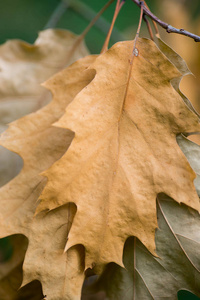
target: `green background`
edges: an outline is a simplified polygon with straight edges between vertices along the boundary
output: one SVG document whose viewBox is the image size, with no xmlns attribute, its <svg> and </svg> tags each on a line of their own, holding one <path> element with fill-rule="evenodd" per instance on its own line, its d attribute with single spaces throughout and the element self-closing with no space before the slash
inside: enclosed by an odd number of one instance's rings
<svg viewBox="0 0 200 300">
<path fill-rule="evenodd" d="M 37 36 L 38 32 L 44 29 L 53 12 L 59 4 L 61 0 L 5 0 L 0 2 L 0 43 L 4 43 L 7 39 L 22 39 L 30 43 L 34 42 Z M 127 0 L 121 11 L 116 23 L 115 28 L 122 33 L 123 39 L 134 37 L 139 17 L 139 9 L 131 0 Z M 68 29 L 78 34 L 80 34 L 87 25 L 89 23 L 87 19 L 87 14 L 81 14 L 76 9 L 72 9 L 69 7 L 61 18 L 56 27 Z M 86 42 L 89 48 L 92 53 L 99 53 L 106 35 L 102 33 L 103 32 L 95 27 L 86 35 Z M 191 15 L 194 17 L 198 16 L 200 9 L 200 0 L 173 0 L 176 1 L 180 1 L 185 2 Z M 108 0 L 78 0 L 82 3 L 87 6 L 95 12 L 98 12 Z M 115 3 L 112 4 L 103 15 L 103 19 L 110 22 L 112 19 Z M 150 5 L 152 11 L 159 15 L 159 8 L 158 4 L 160 0 L 145 1 Z M 116 38 L 113 37 L 111 41 L 112 43 L 116 42 Z M 71 0 L 72 3 L 77 1 Z"/>
<path fill-rule="evenodd" d="M 8 39 L 14 39 L 12 38 L 22 39 L 30 43 L 33 43 L 37 36 L 38 32 L 44 29 L 53 12 L 61 1 L 56 0 L 8 0 L 4 1 L 1 1 L 0 8 L 0 26 L 1 30 L 0 39 L 0 43 L 4 42 Z M 68 29 L 78 34 L 82 32 L 88 24 L 87 15 L 82 15 L 75 10 L 69 7 L 61 18 L 56 27 Z M 124 31 L 138 22 L 139 14 L 139 8 L 130 0 L 126 0 L 126 3 L 120 12 L 120 16 L 116 23 L 116 28 L 124 33 Z M 102 32 L 94 26 L 90 31 L 86 37 L 86 42 L 89 48 L 92 53 L 98 53 L 101 49 L 105 36 Z M 91 8 L 94 12 L 98 12 L 108 0 L 86 0 L 81 2 Z M 110 22 L 112 19 L 115 3 L 112 3 L 111 5 L 103 15 L 103 17 L 106 21 Z M 133 29 L 133 38 L 135 33 Z"/>
</svg>

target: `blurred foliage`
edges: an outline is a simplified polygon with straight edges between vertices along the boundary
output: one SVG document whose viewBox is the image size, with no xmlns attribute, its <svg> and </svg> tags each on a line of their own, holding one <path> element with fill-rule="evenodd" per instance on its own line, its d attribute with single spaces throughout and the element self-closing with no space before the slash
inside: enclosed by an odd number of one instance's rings
<svg viewBox="0 0 200 300">
<path fill-rule="evenodd" d="M 38 32 L 44 29 L 56 7 L 61 3 L 61 0 L 8 0 L 0 2 L 0 44 L 9 39 L 21 39 L 31 43 L 35 42 Z M 115 28 L 122 33 L 122 35 L 125 39 L 134 37 L 139 17 L 139 9 L 131 0 L 127 0 L 121 11 L 116 23 Z M 69 6 L 59 21 L 56 27 L 61 28 L 68 29 L 78 34 L 80 34 L 89 23 L 87 12 L 73 8 L 73 4 L 78 0 L 63 0 L 66 3 L 72 3 L 72 7 Z M 94 26 L 90 31 L 86 37 L 86 42 L 89 48 L 92 53 L 98 53 L 101 49 L 106 35 L 101 30 Z M 198 18 L 200 11 L 200 0 L 173 0 L 175 4 L 180 3 L 186 7 L 189 15 L 193 18 Z M 79 0 L 77 1 L 84 5 L 94 12 L 98 12 L 109 0 L 101 0 L 97 1 L 87 0 Z M 163 8 L 160 0 L 146 0 L 147 4 L 150 6 L 152 11 L 163 17 Z M 105 20 L 110 23 L 112 19 L 115 3 L 113 3 L 104 13 L 102 17 Z M 169 22 L 168 17 L 171 11 L 165 11 L 164 21 Z M 111 39 L 112 43 L 116 42 L 116 39 Z"/>
<path fill-rule="evenodd" d="M 4 43 L 6 40 L 15 38 L 24 40 L 30 43 L 34 42 L 39 31 L 43 30 L 54 11 L 61 1 L 57 0 L 7 0 L 5 1 L 1 1 L 0 6 L 0 43 Z M 126 2 L 120 13 L 115 26 L 122 34 L 126 39 L 127 35 L 130 38 L 135 36 L 135 28 L 138 22 L 139 16 L 139 8 L 130 0 L 126 0 Z M 89 22 L 87 14 L 70 7 L 69 5 L 56 27 L 68 29 L 78 34 L 82 32 Z M 92 53 L 99 52 L 106 35 L 94 26 L 88 34 L 86 38 L 87 45 Z M 173 0 L 174 4 L 180 3 L 186 7 L 189 15 L 194 19 L 199 17 L 200 9 L 200 0 Z M 108 0 L 101 0 L 97 1 L 87 0 L 79 0 L 80 3 L 83 4 L 95 12 L 98 12 Z M 150 5 L 152 11 L 163 16 L 163 8 L 159 0 L 149 0 L 145 1 Z M 112 19 L 115 3 L 113 3 L 101 17 L 110 23 Z M 164 20 L 169 23 L 168 16 L 171 11 L 164 11 Z M 63 2 L 67 3 L 71 2 L 73 7 L 73 2 L 78 2 L 75 0 L 64 0 Z"/>
<path fill-rule="evenodd" d="M 182 80 L 180 86 L 181 91 L 187 96 L 192 103 L 196 110 L 200 113 L 200 71 L 200 43 L 196 43 L 190 38 L 181 35 L 173 34 L 168 34 L 162 29 L 162 37 L 178 54 L 182 56 L 187 63 L 189 68 L 194 75 L 185 76 Z M 198 0 L 191 1 L 187 0 L 161 0 L 159 7 L 159 14 L 161 18 L 166 21 L 170 24 L 177 28 L 183 28 L 200 36 L 200 1 Z M 191 140 L 195 142 L 200 144 L 200 135 L 191 136 Z"/>
<path fill-rule="evenodd" d="M 0 2 L 0 43 L 4 43 L 6 40 L 15 38 L 24 40 L 30 43 L 33 43 L 37 36 L 38 32 L 44 29 L 53 12 L 59 4 L 60 0 L 8 0 Z M 83 14 L 78 13 L 77 11 L 69 6 L 68 8 L 59 21 L 56 27 L 61 28 L 68 29 L 78 34 L 82 32 L 89 23 L 87 14 L 83 12 Z M 134 28 L 138 21 L 139 17 L 139 8 L 130 0 L 126 0 L 126 4 L 122 9 L 116 24 L 116 28 L 126 36 L 125 32 L 131 27 Z M 105 34 L 94 26 L 87 35 L 86 42 L 91 52 L 95 53 L 99 52 L 103 44 L 105 38 Z M 92 1 L 90 0 L 80 0 L 80 2 L 87 6 L 95 12 L 98 12 L 109 0 Z M 110 23 L 112 19 L 115 3 L 113 3 L 104 13 L 102 17 Z M 135 33 L 135 29 L 133 29 L 132 36 L 134 37 Z M 155 0 L 151 2 L 151 7 Z"/>
</svg>

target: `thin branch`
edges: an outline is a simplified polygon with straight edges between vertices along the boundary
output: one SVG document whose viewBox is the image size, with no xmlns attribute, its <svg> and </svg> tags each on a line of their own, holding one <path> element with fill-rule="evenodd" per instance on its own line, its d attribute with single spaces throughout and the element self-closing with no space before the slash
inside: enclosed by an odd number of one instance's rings
<svg viewBox="0 0 200 300">
<path fill-rule="evenodd" d="M 141 27 L 144 11 L 144 6 L 140 6 L 141 9 L 139 22 L 136 34 L 134 41 L 134 44 L 131 63 L 132 65 L 133 61 L 134 56 L 138 56 L 138 51 L 136 47 L 136 44 L 139 37 Z"/>
<path fill-rule="evenodd" d="M 115 1 L 113 0 L 109 0 L 97 14 L 95 14 L 94 18 L 91 20 L 89 24 L 82 33 L 82 34 L 78 36 L 72 48 L 71 47 L 71 51 L 69 52 L 67 57 L 66 60 L 67 61 L 68 59 L 75 50 L 80 44 L 85 37 L 85 36 L 95 23 L 100 17 L 106 9 L 110 6 L 110 4 Z M 62 0 L 64 1 L 66 0 Z M 72 0 L 74 1 L 76 0 Z"/>
<path fill-rule="evenodd" d="M 159 33 L 157 25 L 155 21 L 153 19 L 152 21 L 157 35 L 158 34 L 159 36 Z M 146 1 L 144 0 L 144 2 L 143 0 L 144 4 L 149 11 L 150 11 L 150 10 L 147 4 L 146 5 Z M 145 14 L 144 15 L 145 17 Z"/>
<path fill-rule="evenodd" d="M 94 17 L 89 24 L 82 33 L 81 36 L 82 37 L 84 38 L 89 31 L 98 20 L 104 12 L 114 1 L 115 0 L 109 0 L 98 13 Z"/>
<path fill-rule="evenodd" d="M 190 38 L 194 39 L 195 42 L 200 42 L 200 36 L 194 34 L 181 28 L 182 29 L 178 29 L 168 24 L 161 20 L 156 16 L 144 5 L 143 1 L 136 0 L 132 0 L 137 6 L 142 7 L 143 7 L 144 14 L 151 18 L 151 19 L 157 23 L 169 33 L 175 33 L 190 37 Z"/>
<path fill-rule="evenodd" d="M 73 9 L 76 13 L 80 14 L 83 18 L 89 21 L 95 18 L 96 14 L 97 13 L 84 3 L 78 0 L 72 0 L 74 1 L 70 1 L 70 8 Z M 106 35 L 110 27 L 110 23 L 102 17 L 98 19 L 98 20 L 95 24 L 96 28 L 97 28 L 102 32 Z M 119 41 L 120 40 L 124 40 L 124 36 L 116 29 L 115 28 L 113 29 L 112 38 L 113 42 Z M 63 0 L 65 2 L 69 0 Z"/>
<path fill-rule="evenodd" d="M 61 1 L 58 5 L 55 10 L 52 14 L 49 20 L 46 24 L 44 28 L 45 29 L 51 28 L 55 28 L 58 22 L 61 18 L 69 6 L 70 3 L 66 1 L 66 2 Z"/>
<path fill-rule="evenodd" d="M 114 14 L 110 28 L 106 37 L 106 39 L 102 48 L 101 53 L 101 54 L 107 51 L 108 50 L 108 46 L 110 39 L 114 26 L 116 19 L 120 11 L 120 10 L 124 3 L 124 1 L 121 2 L 121 0 L 117 0 L 117 2 Z"/>
<path fill-rule="evenodd" d="M 144 21 L 146 22 L 147 28 L 148 29 L 151 40 L 155 41 L 154 40 L 152 29 L 150 24 L 145 14 L 143 16 Z"/>
</svg>

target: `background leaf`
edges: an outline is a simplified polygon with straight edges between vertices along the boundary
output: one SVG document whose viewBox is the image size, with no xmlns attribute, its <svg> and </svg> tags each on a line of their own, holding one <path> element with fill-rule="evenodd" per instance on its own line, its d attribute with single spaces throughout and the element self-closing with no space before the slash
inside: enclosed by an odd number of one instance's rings
<svg viewBox="0 0 200 300">
<path fill-rule="evenodd" d="M 23 286 L 34 280 L 38 280 L 42 283 L 44 294 L 48 294 L 48 300 L 54 299 L 61 300 L 70 299 L 74 297 L 80 297 L 82 285 L 84 278 L 84 251 L 83 247 L 79 245 L 71 249 L 67 254 L 63 251 L 74 214 L 76 210 L 75 206 L 71 204 L 49 213 L 45 213 L 35 216 L 35 212 L 38 198 L 45 184 L 45 179 L 39 174 L 45 170 L 66 151 L 74 136 L 73 132 L 52 126 L 63 114 L 67 105 L 72 101 L 76 94 L 92 80 L 94 75 L 94 70 L 87 70 L 88 66 L 96 59 L 96 56 L 88 56 L 76 62 L 69 67 L 52 77 L 45 85 L 55 96 L 52 101 L 48 105 L 34 113 L 28 115 L 10 124 L 9 128 L 5 131 L 1 137 L 1 144 L 20 155 L 24 161 L 24 167 L 18 176 L 0 189 L 1 208 L 0 211 L 0 236 L 3 237 L 11 234 L 20 233 L 25 235 L 29 240 L 29 244 L 25 259 L 23 266 Z"/>
<path fill-rule="evenodd" d="M 76 44 L 78 37 L 69 31 L 61 30 L 50 30 L 50 29 L 40 33 L 38 38 L 35 43 L 31 45 L 21 41 L 15 40 L 9 41 L 0 46 L 0 129 L 0 133 L 7 129 L 7 124 L 25 115 L 37 110 L 46 104 L 51 100 L 51 93 L 41 85 L 45 80 L 60 70 L 74 61 L 88 54 L 88 51 L 83 42 Z M 2 186 L 15 176 L 16 176 L 22 167 L 22 160 L 12 153 L 0 146 L 0 186 Z"/>
<path fill-rule="evenodd" d="M 199 267 L 199 249 L 200 237 L 199 233 L 200 225 L 200 221 L 198 213 L 183 205 L 179 205 L 169 198 L 160 194 L 158 201 L 158 228 L 156 232 L 156 249 L 158 257 L 153 257 L 141 243 L 136 238 L 130 238 L 126 241 L 123 259 L 126 270 L 114 264 L 108 265 L 104 272 L 91 290 L 106 290 L 108 299 L 140 299 L 149 300 L 153 299 L 160 300 L 173 300 L 177 299 L 177 291 L 182 288 L 186 288 L 200 296 L 199 289 L 200 276 Z"/>
</svg>

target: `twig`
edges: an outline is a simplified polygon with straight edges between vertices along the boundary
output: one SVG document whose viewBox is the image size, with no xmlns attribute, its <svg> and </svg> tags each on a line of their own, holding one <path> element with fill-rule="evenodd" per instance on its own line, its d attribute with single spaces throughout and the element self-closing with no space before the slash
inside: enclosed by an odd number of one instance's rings
<svg viewBox="0 0 200 300">
<path fill-rule="evenodd" d="M 89 24 L 82 33 L 82 34 L 78 36 L 72 48 L 71 47 L 71 51 L 69 52 L 67 57 L 66 60 L 67 61 L 69 57 L 70 57 L 77 47 L 78 47 L 85 37 L 85 36 L 95 23 L 100 17 L 107 8 L 111 5 L 114 0 L 109 0 L 97 14 L 95 14 L 94 18 L 91 20 Z M 74 1 L 76 0 L 72 0 Z"/>
<path fill-rule="evenodd" d="M 132 0 L 134 3 L 140 7 L 143 7 L 144 14 L 151 18 L 153 20 L 157 23 L 169 33 L 175 33 L 190 37 L 190 38 L 194 39 L 195 42 L 200 42 L 200 36 L 196 35 L 181 28 L 182 29 L 178 29 L 166 23 L 161 20 L 156 16 L 144 5 L 143 1 L 136 0 Z"/>
<path fill-rule="evenodd" d="M 133 51 L 132 54 L 132 58 L 130 63 L 131 63 L 132 65 L 133 61 L 134 56 L 138 56 L 138 49 L 136 48 L 137 40 L 138 40 L 141 27 L 143 15 L 144 13 L 144 7 L 142 4 L 140 7 L 141 9 L 139 22 L 136 34 L 134 41 Z"/>
<path fill-rule="evenodd" d="M 66 1 L 65 2 L 61 1 L 58 5 L 55 10 L 52 14 L 49 20 L 46 24 L 44 28 L 45 29 L 51 28 L 55 28 L 58 22 L 61 18 L 69 6 L 70 3 Z"/>
<path fill-rule="evenodd" d="M 70 1 L 70 8 L 72 9 L 79 14 L 84 18 L 89 21 L 94 18 L 95 18 L 96 14 L 96 12 L 89 7 L 84 3 L 78 0 L 72 0 L 74 1 Z M 108 31 L 110 27 L 110 23 L 103 18 L 102 17 L 98 19 L 98 20 L 95 24 L 95 25 L 99 30 L 105 34 L 107 34 Z M 124 40 L 124 36 L 116 29 L 115 28 L 113 29 L 112 38 L 113 42 L 119 41 L 120 40 Z M 68 0 L 63 0 L 64 2 Z"/>
<path fill-rule="evenodd" d="M 155 21 L 153 19 L 152 21 L 157 35 L 159 35 L 159 33 L 157 25 Z M 150 10 L 147 4 L 146 5 L 146 1 L 144 0 L 144 2 L 143 0 L 144 4 L 149 11 L 150 11 Z M 145 18 L 145 13 L 144 16 Z M 147 18 L 146 17 L 146 19 L 147 19 Z"/>
<path fill-rule="evenodd" d="M 152 29 L 150 24 L 145 14 L 143 16 L 144 21 L 146 22 L 147 28 L 148 29 L 151 40 L 155 41 L 154 40 Z"/>
<path fill-rule="evenodd" d="M 94 17 L 89 24 L 82 33 L 81 36 L 81 38 L 84 38 L 89 31 L 93 26 L 99 19 L 104 12 L 114 1 L 115 0 L 109 0 L 103 7 Z"/>
<path fill-rule="evenodd" d="M 120 10 L 124 3 L 124 1 L 121 2 L 121 0 L 117 0 L 117 2 L 114 14 L 110 28 L 106 37 L 106 39 L 102 48 L 101 53 L 101 54 L 107 51 L 108 50 L 108 46 L 110 39 L 113 29 L 116 19 L 120 11 Z"/>
</svg>

